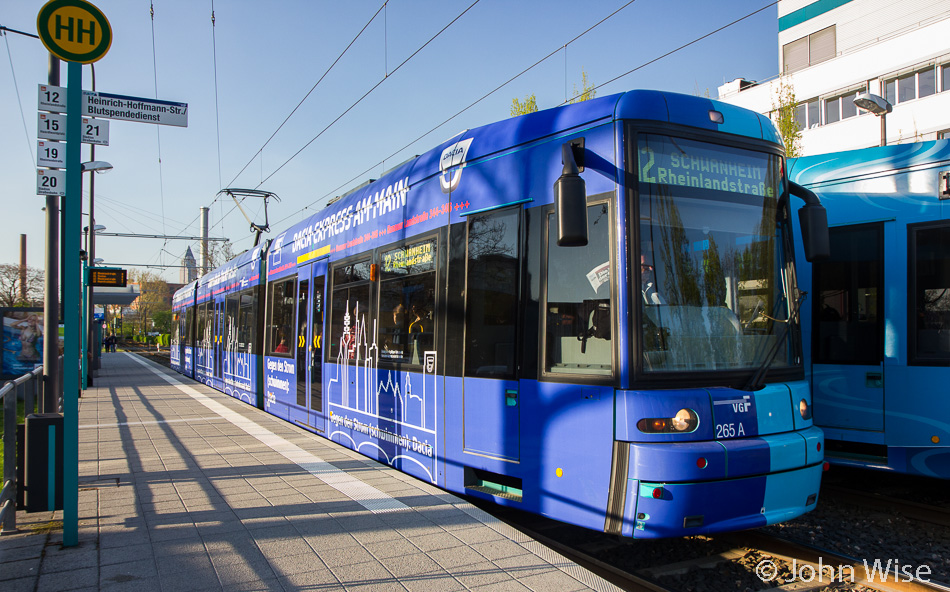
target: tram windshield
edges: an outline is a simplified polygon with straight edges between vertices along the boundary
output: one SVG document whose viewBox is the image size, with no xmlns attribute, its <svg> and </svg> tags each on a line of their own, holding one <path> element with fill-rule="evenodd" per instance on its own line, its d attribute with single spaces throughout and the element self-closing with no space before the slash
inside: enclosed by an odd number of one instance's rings
<svg viewBox="0 0 950 592">
<path fill-rule="evenodd" d="M 777 348 L 772 368 L 789 367 L 795 363 L 790 340 L 796 331 L 785 331 L 792 310 L 787 297 L 785 234 L 789 232 L 784 213 L 779 211 L 782 188 L 782 161 L 779 155 L 654 134 L 638 134 L 640 286 L 640 339 L 644 372 L 733 370 L 756 368 Z"/>
</svg>

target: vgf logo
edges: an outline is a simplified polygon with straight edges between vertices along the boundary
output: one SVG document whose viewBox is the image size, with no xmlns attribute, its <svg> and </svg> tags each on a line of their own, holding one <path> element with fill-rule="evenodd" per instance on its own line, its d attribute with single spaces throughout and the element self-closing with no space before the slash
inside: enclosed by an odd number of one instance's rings
<svg viewBox="0 0 950 592">
<path fill-rule="evenodd" d="M 49 51 L 59 58 L 67 61 L 83 63 L 92 63 L 103 57 L 111 45 L 112 37 L 111 27 L 105 16 L 98 8 L 84 0 L 52 0 L 42 7 L 37 18 L 37 28 L 40 38 Z"/>
</svg>

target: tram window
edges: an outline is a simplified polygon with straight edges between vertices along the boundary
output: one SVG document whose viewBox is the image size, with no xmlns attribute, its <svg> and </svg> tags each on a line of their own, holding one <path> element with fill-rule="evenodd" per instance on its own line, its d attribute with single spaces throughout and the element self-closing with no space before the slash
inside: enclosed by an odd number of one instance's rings
<svg viewBox="0 0 950 592">
<path fill-rule="evenodd" d="M 924 226 L 912 227 L 910 234 L 911 245 L 909 304 L 910 315 L 909 324 L 910 363 L 917 365 L 950 365 L 950 225 L 939 226 Z"/>
<path fill-rule="evenodd" d="M 295 282 L 294 278 L 290 278 L 273 285 L 269 300 L 270 318 L 270 324 L 268 333 L 267 354 L 285 357 L 290 357 L 295 334 L 294 323 L 294 295 Z"/>
<path fill-rule="evenodd" d="M 237 335 L 239 351 L 254 354 L 258 353 L 256 345 L 256 325 L 255 321 L 257 314 L 257 294 L 255 289 L 242 291 L 239 295 L 238 331 Z"/>
<path fill-rule="evenodd" d="M 180 342 L 180 313 L 176 312 L 173 312 L 172 315 L 171 332 L 171 336 L 170 340 L 172 345 L 178 345 Z"/>
<path fill-rule="evenodd" d="M 330 316 L 330 326 L 327 353 L 329 361 L 363 358 L 366 354 L 368 330 L 372 331 L 372 316 L 370 306 L 370 259 L 348 263 L 334 267 L 332 274 L 333 280 Z"/>
<path fill-rule="evenodd" d="M 844 364 L 875 365 L 881 362 L 883 354 L 883 289 L 883 228 L 880 224 L 838 227 L 830 229 L 831 259 L 813 264 L 815 300 L 813 318 L 813 347 L 815 362 L 823 364 Z"/>
<path fill-rule="evenodd" d="M 612 348 L 610 238 L 610 218 L 608 204 L 597 204 L 588 207 L 589 242 L 586 247 L 558 247 L 553 237 L 557 237 L 557 222 L 553 211 L 548 219 L 547 287 L 544 339 L 545 371 L 551 373 L 593 375 L 610 375 L 612 371 Z"/>
<path fill-rule="evenodd" d="M 431 351 L 434 346 L 434 332 L 435 278 L 437 243 L 434 238 L 405 244 L 381 253 L 381 268 L 379 322 L 379 333 L 378 340 L 380 361 L 421 365 L 425 351 Z"/>
<path fill-rule="evenodd" d="M 192 347 L 194 338 L 195 312 L 195 307 L 190 307 L 186 309 L 185 316 L 185 344 Z"/>
<path fill-rule="evenodd" d="M 197 347 L 207 348 L 210 347 L 210 334 L 209 311 L 207 303 L 197 305 L 197 325 L 196 329 Z"/>
<path fill-rule="evenodd" d="M 519 275 L 519 252 L 518 243 L 520 211 L 510 209 L 469 217 L 468 236 L 468 256 L 466 294 L 466 332 L 465 375 L 475 377 L 513 378 L 515 374 L 516 338 Z"/>
<path fill-rule="evenodd" d="M 223 343 L 226 351 L 232 352 L 235 351 L 241 351 L 239 342 L 238 331 L 238 296 L 233 295 L 226 297 L 225 308 L 225 314 L 224 325 L 221 332 L 223 336 Z"/>
</svg>

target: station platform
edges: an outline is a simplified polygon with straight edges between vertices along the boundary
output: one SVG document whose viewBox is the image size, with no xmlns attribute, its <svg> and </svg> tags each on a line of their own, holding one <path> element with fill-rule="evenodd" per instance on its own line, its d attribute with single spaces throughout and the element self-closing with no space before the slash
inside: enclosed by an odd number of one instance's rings
<svg viewBox="0 0 950 592">
<path fill-rule="evenodd" d="M 18 533 L 0 537 L 0 587 L 4 592 L 86 590 L 132 591 L 265 590 L 453 591 L 460 590 L 543 591 L 614 590 L 618 588 L 461 499 L 260 411 L 132 353 L 105 353 L 96 386 L 85 391 L 79 404 L 79 546 L 62 548 L 62 512 L 17 513 Z"/>
</svg>

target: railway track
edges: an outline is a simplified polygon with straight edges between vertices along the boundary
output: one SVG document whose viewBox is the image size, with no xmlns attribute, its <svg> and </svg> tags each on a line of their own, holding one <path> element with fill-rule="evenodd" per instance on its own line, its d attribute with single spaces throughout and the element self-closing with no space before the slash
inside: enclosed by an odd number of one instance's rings
<svg viewBox="0 0 950 592">
<path fill-rule="evenodd" d="M 743 531 L 719 536 L 725 540 L 735 542 L 739 548 L 748 548 L 771 557 L 760 562 L 756 567 L 756 573 L 762 580 L 781 583 L 783 589 L 796 582 L 807 587 L 794 586 L 794 590 L 810 590 L 809 583 L 820 587 L 844 584 L 851 589 L 864 587 L 885 592 L 950 592 L 950 587 L 930 580 L 929 571 L 914 573 L 914 568 L 896 563 L 897 560 L 886 559 L 870 561 L 842 554 L 833 550 L 805 544 L 778 537 L 762 531 Z"/>
<path fill-rule="evenodd" d="M 898 564 L 895 571 L 895 560 L 867 561 L 829 549 L 788 540 L 759 530 L 664 541 L 628 541 L 525 514 L 470 500 L 521 531 L 625 590 L 678 590 L 682 591 L 759 590 L 779 589 L 800 592 L 816 590 L 902 592 L 950 592 L 950 587 L 931 581 L 927 570 L 914 574 L 915 567 Z"/>
<path fill-rule="evenodd" d="M 838 485 L 823 485 L 822 490 L 822 496 L 826 499 L 830 498 L 838 501 L 852 504 L 871 509 L 888 512 L 896 512 L 909 519 L 950 528 L 950 509 L 933 505 L 915 502 L 885 495 L 879 493 L 856 490 L 849 487 Z"/>
</svg>

